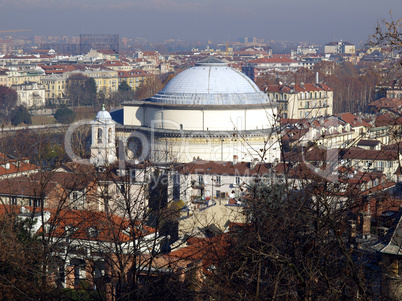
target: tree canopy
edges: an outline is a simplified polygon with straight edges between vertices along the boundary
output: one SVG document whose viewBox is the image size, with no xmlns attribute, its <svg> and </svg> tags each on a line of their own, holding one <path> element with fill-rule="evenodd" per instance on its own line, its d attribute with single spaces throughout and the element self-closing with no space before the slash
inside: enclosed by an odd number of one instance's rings
<svg viewBox="0 0 402 301">
<path fill-rule="evenodd" d="M 118 91 L 123 92 L 131 91 L 132 90 L 131 88 L 125 80 L 124 80 L 119 84 Z"/>
<path fill-rule="evenodd" d="M 73 122 L 76 116 L 75 112 L 71 109 L 67 107 L 64 107 L 60 108 L 56 111 L 54 116 L 57 121 L 64 124 L 68 124 Z"/>
<path fill-rule="evenodd" d="M 32 124 L 32 121 L 31 116 L 29 112 L 25 107 L 21 105 L 22 106 L 17 106 L 11 113 L 11 118 L 10 118 L 12 125 L 16 126 L 23 123 L 26 124 Z"/>
<path fill-rule="evenodd" d="M 1 85 L 0 86 L 0 114 L 4 116 L 8 116 L 9 112 L 15 107 L 18 99 L 18 96 L 16 91 L 8 87 Z"/>
<path fill-rule="evenodd" d="M 89 106 L 96 105 L 97 99 L 97 89 L 95 80 L 82 74 L 73 74 L 67 79 L 66 88 L 66 93 L 67 97 L 70 101 L 73 106 Z"/>
<path fill-rule="evenodd" d="M 144 81 L 142 85 L 136 90 L 135 94 L 135 98 L 138 99 L 144 99 L 149 98 L 153 96 L 158 92 L 163 89 L 164 86 L 159 78 L 155 78 L 155 80 L 151 81 L 153 80 Z"/>
</svg>

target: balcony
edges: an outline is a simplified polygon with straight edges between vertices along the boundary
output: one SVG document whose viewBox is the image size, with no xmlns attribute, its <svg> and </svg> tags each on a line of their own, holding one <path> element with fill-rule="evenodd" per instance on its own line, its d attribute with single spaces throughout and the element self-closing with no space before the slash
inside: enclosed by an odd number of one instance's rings
<svg viewBox="0 0 402 301">
<path fill-rule="evenodd" d="M 191 187 L 194 189 L 204 189 L 205 187 L 205 183 L 203 182 L 201 182 L 193 180 L 192 182 L 191 180 Z"/>
</svg>

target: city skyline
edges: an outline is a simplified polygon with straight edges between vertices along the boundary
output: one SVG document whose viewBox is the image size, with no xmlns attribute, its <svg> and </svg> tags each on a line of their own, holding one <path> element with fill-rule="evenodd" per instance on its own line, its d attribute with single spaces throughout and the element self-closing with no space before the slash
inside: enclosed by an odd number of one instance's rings
<svg viewBox="0 0 402 301">
<path fill-rule="evenodd" d="M 153 41 L 167 39 L 233 41 L 240 37 L 245 36 L 276 40 L 309 41 L 323 44 L 331 41 L 342 40 L 358 44 L 367 41 L 369 35 L 373 33 L 378 20 L 389 17 L 390 10 L 394 19 L 399 19 L 402 15 L 402 6 L 398 0 L 386 0 L 381 2 L 372 0 L 366 1 L 359 0 L 353 1 L 324 2 L 316 0 L 309 0 L 302 2 L 289 0 L 266 2 L 254 0 L 246 2 L 237 0 L 231 1 L 222 0 L 217 2 L 193 0 L 194 1 L 174 0 L 129 1 L 119 0 L 115 2 L 87 0 L 79 1 L 73 0 L 53 1 L 55 0 L 15 1 L 2 0 L 0 4 L 1 15 L 0 30 L 31 29 L 30 35 L 68 35 L 77 36 L 81 33 L 117 33 L 121 36 L 140 37 Z"/>
</svg>

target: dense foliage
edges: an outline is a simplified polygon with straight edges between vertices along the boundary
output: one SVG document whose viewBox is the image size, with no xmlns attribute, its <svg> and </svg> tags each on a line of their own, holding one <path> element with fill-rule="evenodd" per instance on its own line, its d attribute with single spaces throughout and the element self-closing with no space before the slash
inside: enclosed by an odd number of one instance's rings
<svg viewBox="0 0 402 301">
<path fill-rule="evenodd" d="M 56 110 L 56 111 L 54 116 L 57 121 L 64 124 L 69 124 L 73 122 L 76 116 L 75 112 L 71 109 L 67 107 L 63 107 Z"/>
<path fill-rule="evenodd" d="M 0 116 L 4 117 L 8 117 L 9 113 L 16 105 L 18 97 L 16 91 L 8 87 L 1 85 L 0 86 Z"/>
<path fill-rule="evenodd" d="M 130 86 L 129 86 L 125 80 L 124 80 L 119 84 L 118 91 L 122 92 L 126 92 L 132 90 Z"/>
<path fill-rule="evenodd" d="M 74 106 L 89 106 L 96 105 L 97 101 L 97 88 L 96 83 L 94 79 L 81 74 L 75 74 L 70 76 L 67 80 L 66 87 L 66 95 L 70 102 Z"/>
<path fill-rule="evenodd" d="M 231 243 L 226 255 L 210 278 L 208 292 L 217 300 L 352 300 L 359 296 L 365 301 L 372 295 L 374 279 L 381 276 L 368 268 L 376 259 L 364 257 L 350 249 L 342 218 L 344 211 L 328 209 L 334 200 L 323 196 L 314 196 L 310 191 L 291 192 L 283 185 L 266 186 L 258 185 L 252 187 L 253 196 L 248 204 L 246 212 L 251 223 L 235 227 L 229 235 Z"/>
<path fill-rule="evenodd" d="M 31 116 L 29 112 L 23 105 L 17 107 L 11 112 L 10 121 L 11 119 L 11 124 L 15 126 L 22 124 L 22 123 L 27 124 L 32 124 L 32 121 Z"/>
</svg>

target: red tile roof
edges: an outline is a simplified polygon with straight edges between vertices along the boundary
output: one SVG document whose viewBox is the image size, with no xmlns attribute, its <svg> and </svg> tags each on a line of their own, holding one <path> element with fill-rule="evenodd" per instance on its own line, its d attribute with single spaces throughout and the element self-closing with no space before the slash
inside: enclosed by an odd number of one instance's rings
<svg viewBox="0 0 402 301">
<path fill-rule="evenodd" d="M 357 116 L 351 113 L 342 113 L 335 116 L 337 116 L 342 120 L 347 123 L 348 123 L 353 127 L 363 126 L 366 127 L 370 127 L 371 125 L 363 120 Z"/>
<path fill-rule="evenodd" d="M 65 64 L 49 65 L 39 64 L 38 66 L 44 70 L 45 72 L 45 74 L 61 74 L 65 72 L 73 71 L 78 69 L 78 67 L 73 65 Z"/>
<path fill-rule="evenodd" d="M 213 161 L 195 160 L 197 161 L 184 164 L 177 168 L 179 173 L 186 174 L 207 174 L 226 175 L 245 176 L 249 176 L 262 175 L 270 172 L 270 165 L 262 163 L 256 165 L 254 169 L 250 167 L 250 163 L 246 162 L 238 162 L 237 164 L 233 164 L 233 162 L 219 161 Z"/>
<path fill-rule="evenodd" d="M 113 60 L 115 61 L 106 61 L 102 64 L 104 67 L 117 66 L 128 66 L 128 64 L 126 63 L 122 63 L 124 62 Z"/>
<path fill-rule="evenodd" d="M 387 126 L 398 125 L 402 125 L 402 116 L 388 112 L 376 117 L 375 121 L 375 125 L 376 127 Z"/>
<path fill-rule="evenodd" d="M 265 92 L 285 93 L 289 93 L 293 90 L 296 92 L 310 92 L 329 91 L 333 91 L 330 87 L 325 84 L 321 83 L 319 84 L 308 83 L 301 85 L 302 84 L 297 84 L 293 86 L 283 85 L 269 85 L 265 86 Z"/>
<path fill-rule="evenodd" d="M 140 69 L 132 69 L 134 70 L 126 71 L 118 71 L 118 77 L 120 78 L 124 78 L 141 77 L 147 77 L 152 76 L 145 71 Z"/>
<path fill-rule="evenodd" d="M 261 58 L 253 60 L 247 61 L 247 63 L 263 64 L 270 63 L 295 63 L 298 61 L 285 57 L 273 57 L 269 58 Z"/>
<path fill-rule="evenodd" d="M 82 190 L 88 187 L 92 183 L 94 182 L 96 175 L 92 174 L 78 174 L 63 172 L 47 172 L 45 173 L 36 173 L 29 176 L 16 177 L 2 180 L 0 180 L 0 194 L 5 195 L 35 197 L 45 197 L 57 186 L 69 192 L 76 190 Z"/>
<path fill-rule="evenodd" d="M 367 150 L 359 148 L 352 147 L 348 149 L 332 149 L 328 150 L 324 149 L 319 149 L 315 148 L 309 151 L 302 154 L 293 152 L 285 153 L 285 158 L 286 162 L 303 162 L 303 160 L 314 162 L 324 162 L 330 160 L 327 157 L 327 151 L 329 151 L 328 156 L 332 156 L 334 160 L 343 159 L 375 160 L 389 161 L 393 161 L 398 160 L 398 153 L 395 151 L 386 150 L 388 151 L 376 150 Z"/>
<path fill-rule="evenodd" d="M 385 98 L 381 98 L 369 104 L 369 107 L 374 107 L 378 109 L 399 109 L 402 105 L 402 99 L 396 98 L 387 98 L 383 97 Z"/>
<path fill-rule="evenodd" d="M 102 212 L 82 210 L 67 210 L 51 209 L 45 208 L 43 212 L 50 212 L 51 214 L 50 219 L 45 223 L 50 226 L 51 232 L 45 233 L 54 237 L 65 238 L 102 241 L 123 242 L 128 241 L 134 238 L 145 236 L 157 232 L 154 228 L 144 225 L 138 220 L 132 222 L 119 216 Z M 15 205 L 8 205 L 0 204 L 0 216 L 7 214 L 17 214 L 21 213 L 21 206 Z M 42 212 L 39 208 L 34 208 L 27 206 L 23 207 L 33 214 Z M 43 226 L 39 231 L 43 231 Z"/>
<path fill-rule="evenodd" d="M 8 176 L 13 175 L 23 174 L 27 172 L 39 170 L 39 167 L 33 164 L 30 164 L 27 158 L 22 158 L 21 160 L 13 159 L 10 158 L 4 154 L 0 153 L 0 177 Z"/>
<path fill-rule="evenodd" d="M 139 221 L 135 221 L 134 230 L 132 227 L 133 223 L 128 220 L 113 214 L 108 214 L 104 212 L 77 210 L 50 210 L 52 214 L 51 217 L 47 223 L 53 227 L 52 235 L 56 237 L 67 237 L 74 239 L 94 240 L 101 241 L 123 242 L 128 241 L 134 237 L 140 237 L 155 233 L 155 229 L 151 227 L 144 225 Z"/>
</svg>

